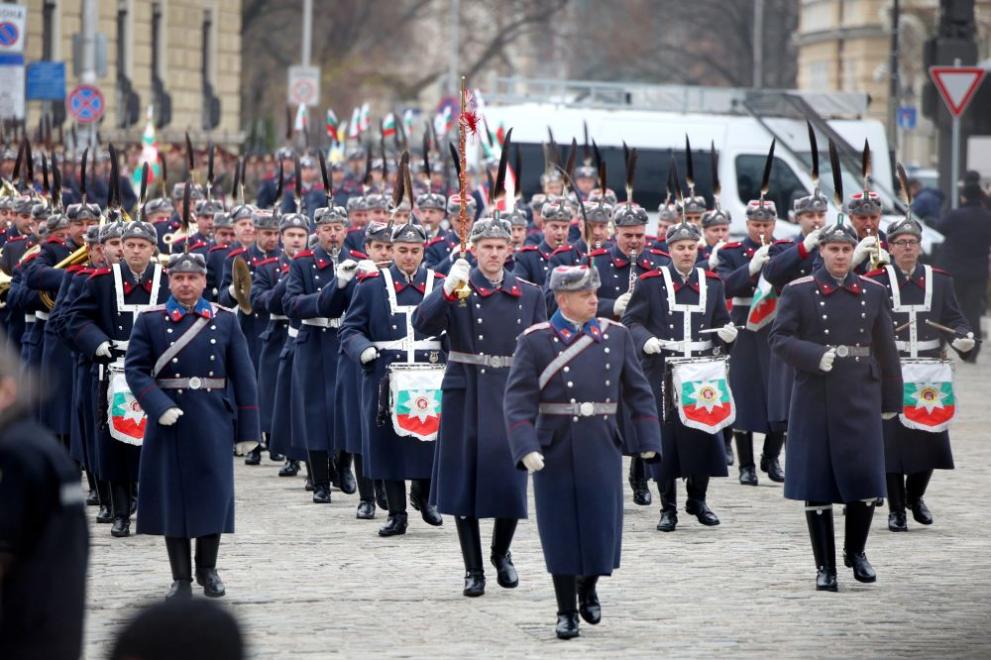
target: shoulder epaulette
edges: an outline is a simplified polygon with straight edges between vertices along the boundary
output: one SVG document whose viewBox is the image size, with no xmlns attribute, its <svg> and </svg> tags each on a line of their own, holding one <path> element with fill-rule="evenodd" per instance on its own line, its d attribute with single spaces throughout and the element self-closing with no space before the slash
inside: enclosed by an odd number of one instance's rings
<svg viewBox="0 0 991 660">
<path fill-rule="evenodd" d="M 794 239 L 781 239 L 773 241 L 775 245 L 786 244 L 790 244 L 794 243 Z"/>
<path fill-rule="evenodd" d="M 91 274 L 89 279 L 92 279 L 101 276 L 110 274 L 112 272 L 110 268 L 104 267 L 95 269 Z"/>
<path fill-rule="evenodd" d="M 602 317 L 598 317 L 597 320 L 602 324 L 610 325 L 615 326 L 621 327 L 625 329 L 625 326 L 621 323 L 609 318 Z"/>
<path fill-rule="evenodd" d="M 56 237 L 51 237 L 51 238 L 46 239 L 45 244 L 52 244 L 52 243 L 65 246 L 65 242 L 61 239 Z"/>
<path fill-rule="evenodd" d="M 205 241 L 198 241 L 188 246 L 188 251 L 191 251 L 199 249 L 208 245 Z"/>
<path fill-rule="evenodd" d="M 938 273 L 947 276 L 951 276 L 951 274 L 947 271 L 943 269 L 934 266 L 933 265 L 932 270 L 934 273 Z"/>
<path fill-rule="evenodd" d="M 359 273 L 357 276 L 357 282 L 361 283 L 367 280 L 379 277 L 381 272 L 375 271 L 373 272 L 369 272 Z"/>
<path fill-rule="evenodd" d="M 870 277 L 886 274 L 886 270 L 882 268 L 878 268 L 865 273 L 865 276 Z"/>
<path fill-rule="evenodd" d="M 551 252 L 551 257 L 561 253 L 570 252 L 576 248 L 572 245 L 562 245 Z"/>
<path fill-rule="evenodd" d="M 605 255 L 609 253 L 607 249 L 603 248 L 599 248 L 591 251 L 588 255 L 595 257 Z"/>
<path fill-rule="evenodd" d="M 347 230 L 347 233 L 351 233 L 363 231 L 364 227 L 352 227 Z"/>
<path fill-rule="evenodd" d="M 645 272 L 639 276 L 639 280 L 645 280 L 661 276 L 661 272 L 656 269 Z"/>
<path fill-rule="evenodd" d="M 259 267 L 265 265 L 278 262 L 280 258 L 276 257 L 269 257 L 259 261 L 255 263 L 255 267 Z"/>
<path fill-rule="evenodd" d="M 670 255 L 669 253 L 662 250 L 658 248 L 651 248 L 649 251 L 651 254 L 660 255 L 667 257 L 671 256 Z"/>
<path fill-rule="evenodd" d="M 242 254 L 246 253 L 246 247 L 242 246 L 232 250 L 228 253 L 227 258 L 233 258 Z"/>
<path fill-rule="evenodd" d="M 807 275 L 796 279 L 788 283 L 786 286 L 789 286 L 797 284 L 812 282 L 815 278 L 811 275 Z"/>
<path fill-rule="evenodd" d="M 16 235 L 18 236 L 11 237 L 7 239 L 7 243 L 12 243 L 18 241 L 26 240 L 27 237 L 23 235 Z"/>
<path fill-rule="evenodd" d="M 313 250 L 307 249 L 296 253 L 296 254 L 293 258 L 296 260 L 303 258 L 312 257 L 314 256 Z"/>
<path fill-rule="evenodd" d="M 529 245 L 525 245 L 521 247 L 519 251 L 522 252 L 538 251 L 538 246 L 530 244 Z"/>
<path fill-rule="evenodd" d="M 84 268 L 84 264 L 73 264 L 65 268 L 66 272 L 75 274 Z"/>
<path fill-rule="evenodd" d="M 368 259 L 368 255 L 358 250 L 351 249 L 349 253 L 350 256 L 361 259 Z"/>
<path fill-rule="evenodd" d="M 226 244 L 218 244 L 209 248 L 208 252 L 212 253 L 218 251 L 226 249 L 228 249 L 229 246 Z"/>
<path fill-rule="evenodd" d="M 880 282 L 860 274 L 859 279 L 877 286 L 885 286 L 880 283 Z"/>
<path fill-rule="evenodd" d="M 521 282 L 539 289 L 541 289 L 541 287 L 535 283 L 531 281 L 525 279 L 517 275 L 516 277 L 517 281 Z"/>
<path fill-rule="evenodd" d="M 705 274 L 707 278 L 712 279 L 721 280 L 721 277 L 715 272 L 708 270 L 704 270 Z"/>
<path fill-rule="evenodd" d="M 722 246 L 722 250 L 735 248 L 740 247 L 742 246 L 742 242 L 733 242 L 727 243 Z"/>
<path fill-rule="evenodd" d="M 152 306 L 142 308 L 142 313 L 161 311 L 165 310 L 166 306 L 165 304 L 160 304 Z"/>
<path fill-rule="evenodd" d="M 435 279 L 444 279 L 445 277 L 446 276 L 442 273 L 434 271 L 434 275 Z"/>
<path fill-rule="evenodd" d="M 89 276 L 97 269 L 90 267 L 86 268 L 83 268 L 76 273 L 77 276 Z"/>
<path fill-rule="evenodd" d="M 445 240 L 445 236 L 439 235 L 431 239 L 426 243 L 426 248 L 434 245 Z"/>
<path fill-rule="evenodd" d="M 527 335 L 538 330 L 550 328 L 550 322 L 541 322 L 533 325 L 524 330 L 523 334 Z"/>
</svg>

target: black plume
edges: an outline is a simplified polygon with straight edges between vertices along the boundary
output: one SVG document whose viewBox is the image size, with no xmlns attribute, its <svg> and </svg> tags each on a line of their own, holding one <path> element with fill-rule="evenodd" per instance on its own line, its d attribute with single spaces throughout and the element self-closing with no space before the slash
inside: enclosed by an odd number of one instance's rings
<svg viewBox="0 0 991 660">
<path fill-rule="evenodd" d="M 51 162 L 52 170 L 52 179 L 53 187 L 51 195 L 52 203 L 53 207 L 57 210 L 60 210 L 62 205 L 62 179 L 60 170 L 58 166 L 57 156 L 53 153 Z"/>
<path fill-rule="evenodd" d="M 80 190 L 81 198 L 83 203 L 87 203 L 87 171 L 88 151 L 88 147 L 84 149 L 82 157 L 80 169 Z"/>
<path fill-rule="evenodd" d="M 231 193 L 231 200 L 238 200 L 238 194 L 240 181 L 241 167 L 241 158 L 239 158 L 235 166 L 232 186 Z"/>
<path fill-rule="evenodd" d="M 167 184 L 168 180 L 166 160 L 164 153 L 160 151 L 158 154 L 158 159 L 160 164 L 161 174 L 161 196 L 165 197 L 169 195 Z"/>
<path fill-rule="evenodd" d="M 509 148 L 511 144 L 512 128 L 510 128 L 503 142 L 496 178 L 493 189 L 492 197 L 493 201 L 497 201 L 505 195 L 505 182 L 508 163 Z"/>
<path fill-rule="evenodd" d="M 42 187 L 43 195 L 47 197 L 50 195 L 50 190 L 48 172 L 48 162 L 46 154 L 43 152 L 41 155 L 42 179 Z"/>
<path fill-rule="evenodd" d="M 773 139 L 765 162 L 760 191 L 761 198 L 762 200 L 769 190 L 769 186 L 770 176 L 773 164 L 775 146 L 776 144 L 776 138 Z"/>
<path fill-rule="evenodd" d="M 187 159 L 187 166 L 190 176 L 195 168 L 195 156 L 192 145 L 188 132 L 185 133 L 185 139 Z"/>
<path fill-rule="evenodd" d="M 573 178 L 576 163 L 577 153 L 577 141 L 573 138 L 566 162 L 565 169 L 569 176 Z"/>
<path fill-rule="evenodd" d="M 330 201 L 333 197 L 333 193 L 331 180 L 328 174 L 325 155 L 321 148 L 318 153 L 320 167 L 322 180 L 324 187 L 326 199 L 328 200 L 328 205 L 330 205 Z"/>
<path fill-rule="evenodd" d="M 424 171 L 428 179 L 431 175 L 430 158 L 430 137 L 428 132 L 424 132 L 422 142 L 422 147 L 423 155 L 422 153 Z"/>
<path fill-rule="evenodd" d="M 184 185 L 183 194 L 181 214 L 180 222 L 182 226 L 187 232 L 190 226 L 191 202 L 191 186 L 190 179 L 187 178 Z M 188 249 L 189 240 L 185 241 L 185 245 Z"/>
<path fill-rule="evenodd" d="M 832 173 L 834 192 L 834 202 L 838 209 L 842 212 L 843 206 L 843 196 L 842 173 L 838 152 L 834 143 L 831 138 L 828 145 L 830 165 Z"/>
<path fill-rule="evenodd" d="M 449 148 L 452 160 L 453 160 L 456 176 L 458 181 L 460 181 L 461 175 L 460 159 L 459 156 L 458 151 L 453 142 L 449 142 Z"/>
<path fill-rule="evenodd" d="M 688 135 L 686 134 L 685 138 L 686 158 L 686 183 L 688 187 L 690 195 L 694 195 L 694 189 L 695 183 L 693 159 L 691 147 Z"/>
<path fill-rule="evenodd" d="M 811 173 L 811 177 L 815 188 L 818 189 L 818 184 L 820 175 L 819 158 L 816 135 L 814 129 L 809 121 L 807 121 L 807 125 L 811 155 L 812 168 Z"/>
<path fill-rule="evenodd" d="M 719 209 L 719 198 L 721 191 L 721 186 L 718 175 L 718 157 L 714 145 L 714 141 L 712 141 L 710 145 L 710 156 L 712 183 L 713 195 L 715 208 Z"/>
</svg>

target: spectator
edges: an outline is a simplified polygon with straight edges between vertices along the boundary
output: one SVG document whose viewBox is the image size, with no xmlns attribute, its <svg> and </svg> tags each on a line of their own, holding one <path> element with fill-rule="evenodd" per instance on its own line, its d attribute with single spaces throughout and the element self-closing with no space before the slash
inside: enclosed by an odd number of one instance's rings
<svg viewBox="0 0 991 660">
<path fill-rule="evenodd" d="M 912 211 L 915 216 L 930 224 L 939 218 L 946 198 L 938 188 L 924 188 L 918 179 L 912 179 L 907 183 L 912 197 Z"/>
<path fill-rule="evenodd" d="M 223 608 L 204 600 L 183 601 L 171 600 L 149 606 L 135 616 L 119 633 L 109 660 L 239 660 L 244 657 L 244 644 L 237 620 Z"/>
</svg>

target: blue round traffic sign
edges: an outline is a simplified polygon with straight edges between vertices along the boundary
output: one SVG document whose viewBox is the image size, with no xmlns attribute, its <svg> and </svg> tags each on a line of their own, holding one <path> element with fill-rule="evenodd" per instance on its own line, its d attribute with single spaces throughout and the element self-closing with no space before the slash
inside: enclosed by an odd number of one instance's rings
<svg viewBox="0 0 991 660">
<path fill-rule="evenodd" d="M 73 89 L 66 99 L 66 108 L 69 115 L 78 122 L 84 124 L 96 122 L 104 115 L 106 104 L 103 94 L 97 87 L 90 85 L 80 85 Z"/>
<path fill-rule="evenodd" d="M 0 25 L 0 46 L 7 47 L 14 45 L 17 41 L 20 35 L 17 25 L 11 22 L 2 22 Z"/>
</svg>

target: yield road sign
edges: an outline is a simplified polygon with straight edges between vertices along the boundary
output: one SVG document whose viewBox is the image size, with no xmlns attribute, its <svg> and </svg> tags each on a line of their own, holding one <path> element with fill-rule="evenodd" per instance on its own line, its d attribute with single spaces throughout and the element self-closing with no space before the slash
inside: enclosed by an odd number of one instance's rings
<svg viewBox="0 0 991 660">
<path fill-rule="evenodd" d="M 937 89 L 940 93 L 950 113 L 955 117 L 960 117 L 972 99 L 986 73 L 985 69 L 978 67 L 948 66 L 931 66 L 930 75 Z"/>
</svg>

